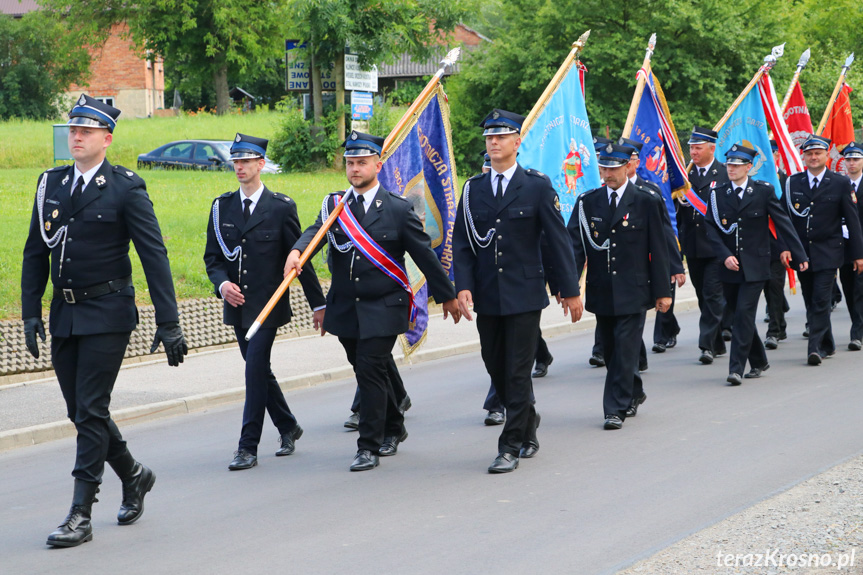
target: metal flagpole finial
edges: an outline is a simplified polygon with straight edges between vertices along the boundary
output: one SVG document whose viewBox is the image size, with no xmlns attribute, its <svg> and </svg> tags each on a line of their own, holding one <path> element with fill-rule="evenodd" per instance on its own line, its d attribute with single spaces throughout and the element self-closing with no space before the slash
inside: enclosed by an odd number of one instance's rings
<svg viewBox="0 0 863 575">
<path fill-rule="evenodd" d="M 801 70 L 806 67 L 810 58 L 810 50 L 808 47 L 801 55 L 799 60 L 797 66 Z"/>
<path fill-rule="evenodd" d="M 782 45 L 776 46 L 772 49 L 771 54 L 765 57 L 764 61 L 764 65 L 765 69 L 769 71 L 775 64 L 779 57 L 781 57 L 784 53 L 785 42 Z"/>
<path fill-rule="evenodd" d="M 652 53 L 655 49 L 655 47 L 657 39 L 656 33 L 653 33 L 650 37 L 648 43 L 648 50 Z"/>
<path fill-rule="evenodd" d="M 573 42 L 572 47 L 576 48 L 580 51 L 585 45 L 590 35 L 591 31 L 592 30 L 588 30 L 580 36 L 577 41 Z"/>
<path fill-rule="evenodd" d="M 844 68 L 846 69 L 850 68 L 850 67 L 854 61 L 854 53 L 851 53 L 849 57 L 846 60 L 844 64 Z"/>
<path fill-rule="evenodd" d="M 452 67 L 459 58 L 460 56 L 461 48 L 457 47 L 447 53 L 446 55 L 440 63 L 441 66 L 446 67 Z"/>
</svg>

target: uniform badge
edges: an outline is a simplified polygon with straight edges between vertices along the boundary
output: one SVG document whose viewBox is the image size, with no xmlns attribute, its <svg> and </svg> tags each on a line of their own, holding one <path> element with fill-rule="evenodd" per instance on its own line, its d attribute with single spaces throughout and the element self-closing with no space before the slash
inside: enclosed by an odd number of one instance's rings
<svg viewBox="0 0 863 575">
<path fill-rule="evenodd" d="M 595 228 L 595 224 L 596 223 L 592 222 L 591 221 L 590 226 L 592 229 Z"/>
<path fill-rule="evenodd" d="M 492 118 L 496 120 L 497 119 L 499 119 L 500 115 L 498 111 L 494 111 L 492 115 Z"/>
<path fill-rule="evenodd" d="M 126 171 L 126 175 L 130 177 L 131 177 L 135 174 L 131 171 Z"/>
<path fill-rule="evenodd" d="M 598 238 L 598 232 L 596 231 L 595 230 L 593 234 L 595 238 Z"/>
<path fill-rule="evenodd" d="M 78 101 L 78 105 L 83 106 L 86 104 L 86 99 L 84 95 L 82 94 Z"/>
<path fill-rule="evenodd" d="M 554 200 L 554 206 L 557 211 L 560 212 L 561 210 L 559 199 L 557 195 L 555 195 Z"/>
<path fill-rule="evenodd" d="M 357 140 L 358 136 L 357 132 L 352 132 L 351 137 L 352 140 Z"/>
<path fill-rule="evenodd" d="M 44 227 L 46 231 L 50 231 L 51 226 L 51 222 L 45 222 Z"/>
<path fill-rule="evenodd" d="M 375 204 L 376 208 L 380 208 L 380 207 L 382 204 L 382 200 L 378 199 L 375 202 Z"/>
<path fill-rule="evenodd" d="M 70 178 L 67 174 L 61 182 L 61 185 L 66 185 L 68 182 Z"/>
<path fill-rule="evenodd" d="M 623 226 L 626 227 L 629 225 L 628 221 L 624 220 L 622 223 Z"/>
<path fill-rule="evenodd" d="M 711 173 L 714 175 L 718 174 L 717 173 L 717 170 L 714 168 Z"/>
<path fill-rule="evenodd" d="M 747 187 L 745 191 L 747 193 L 751 194 L 753 191 L 754 190 L 750 187 Z"/>
<path fill-rule="evenodd" d="M 235 142 L 239 142 L 241 141 L 241 137 L 239 133 L 236 135 Z"/>
<path fill-rule="evenodd" d="M 59 210 L 55 209 L 54 211 L 53 209 L 52 215 L 51 213 L 52 218 L 56 219 L 57 218 L 59 214 Z"/>
<path fill-rule="evenodd" d="M 716 181 L 711 181 L 710 186 L 711 189 L 715 188 L 716 184 Z M 715 174 L 715 169 L 714 172 Z"/>
<path fill-rule="evenodd" d="M 727 225 L 727 219 L 723 218 L 721 221 L 721 222 L 723 226 Z"/>
<path fill-rule="evenodd" d="M 100 174 L 100 175 L 96 176 L 95 180 L 96 184 L 100 187 L 104 186 L 106 184 L 106 180 L 104 176 Z"/>
<path fill-rule="evenodd" d="M 799 209 L 800 208 L 800 204 L 799 203 L 795 203 L 794 205 L 795 209 Z"/>
</svg>

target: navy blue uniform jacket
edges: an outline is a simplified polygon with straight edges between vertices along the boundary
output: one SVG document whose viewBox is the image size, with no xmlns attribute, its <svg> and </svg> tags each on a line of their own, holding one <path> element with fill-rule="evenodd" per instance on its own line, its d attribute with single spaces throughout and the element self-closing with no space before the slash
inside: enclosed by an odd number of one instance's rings
<svg viewBox="0 0 863 575">
<path fill-rule="evenodd" d="M 332 284 L 327 296 L 327 309 L 324 322 L 325 330 L 337 336 L 361 339 L 392 336 L 407 332 L 409 325 L 409 295 L 392 279 L 381 271 L 355 248 L 343 254 L 330 245 L 328 259 L 332 276 Z M 406 199 L 391 193 L 381 187 L 376 194 L 374 204 L 368 207 L 361 225 L 376 243 L 404 268 L 406 252 L 425 276 L 429 291 L 439 304 L 456 298 L 454 288 L 430 244 L 430 240 L 412 206 Z M 304 232 L 292 249 L 304 251 L 323 222 L 319 213 L 317 221 Z M 335 240 L 339 245 L 348 242 L 348 238 L 338 222 L 331 229 Z M 334 195 L 330 195 L 327 201 L 330 213 L 334 208 Z M 321 242 L 314 252 L 318 252 L 326 242 Z"/>
<path fill-rule="evenodd" d="M 240 278 L 238 261 L 228 261 L 218 244 L 213 225 L 212 210 L 208 221 L 207 238 L 204 259 L 208 275 L 217 296 L 221 298 L 219 287 L 225 280 L 240 285 L 246 303 L 236 308 L 225 302 L 223 315 L 225 324 L 248 329 L 282 282 L 284 264 L 291 249 L 302 233 L 296 205 L 288 196 L 272 192 L 266 186 L 248 221 L 244 222 L 241 191 L 229 192 L 213 200 L 219 204 L 221 234 L 230 254 L 237 245 L 242 246 L 242 272 Z M 324 306 L 325 299 L 311 262 L 304 266 L 299 279 L 311 308 Z M 262 325 L 267 328 L 284 326 L 292 317 L 289 294 L 285 293 Z"/>
<path fill-rule="evenodd" d="M 40 222 L 35 202 L 23 258 L 22 275 L 22 318 L 41 317 L 41 298 L 44 293 L 49 275 L 55 289 L 81 289 L 128 277 L 132 272 L 128 246 L 132 240 L 144 270 L 157 324 L 179 320 L 169 262 L 161 231 L 143 180 L 133 172 L 121 166 L 112 166 L 106 159 L 84 190 L 73 210 L 71 201 L 74 173 L 72 165 L 48 169 L 44 211 L 45 222 Z M 57 337 L 133 331 L 138 323 L 134 286 L 128 286 L 119 291 L 73 304 L 66 303 L 62 297 L 53 297 L 50 313 L 50 333 Z M 68 225 L 62 273 L 60 267 L 62 243 L 50 250 L 44 242 L 39 231 L 43 227 L 50 238 L 63 225 Z"/>
<path fill-rule="evenodd" d="M 660 211 L 662 207 L 651 193 L 628 182 L 613 216 L 609 219 L 609 205 L 607 185 L 580 195 L 568 226 L 579 273 L 587 266 L 585 309 L 598 315 L 618 316 L 639 313 L 654 307 L 656 298 L 671 297 L 667 236 Z M 597 246 L 609 239 L 609 252 L 594 249 L 587 238 L 588 233 Z M 579 208 L 583 204 L 587 228 L 580 223 Z"/>
<path fill-rule="evenodd" d="M 490 315 L 510 315 L 541 310 L 549 304 L 542 260 L 544 254 L 554 263 L 554 283 L 563 298 L 580 295 L 572 250 L 560 210 L 557 196 L 548 177 L 532 169 L 526 170 L 518 165 L 500 203 L 493 195 L 489 173 L 476 176 L 466 181 L 464 189 L 468 191 L 470 213 L 478 234 L 484 237 L 493 227 L 495 231 L 488 248 L 477 246 L 465 217 L 464 192 L 459 203 L 453 238 L 456 291 L 471 291 L 476 313 Z M 544 231 L 547 246 L 540 247 L 541 236 Z"/>
<path fill-rule="evenodd" d="M 717 257 L 712 244 L 707 236 L 705 218 L 690 205 L 685 205 L 679 201 L 677 213 L 677 222 L 680 241 L 683 252 L 687 259 Z M 711 186 L 717 186 L 729 181 L 725 165 L 714 159 L 713 163 L 708 168 L 704 177 L 700 177 L 695 166 L 690 170 L 688 177 L 694 191 L 706 205 L 709 201 Z"/>
<path fill-rule="evenodd" d="M 773 186 L 766 182 L 749 179 L 745 188 L 742 199 L 738 199 L 733 182 L 724 183 L 713 190 L 717 210 L 715 215 L 709 201 L 707 215 L 708 234 L 718 258 L 722 263 L 720 271 L 720 280 L 727 283 L 764 282 L 770 280 L 770 270 L 772 235 L 769 229 L 768 216 L 773 220 L 781 248 L 790 251 L 796 265 L 809 260 L 789 218 L 776 196 Z M 729 270 L 723 262 L 732 255 L 738 259 L 739 271 Z M 737 227 L 734 233 L 726 234 L 720 230 L 720 225 L 728 230 L 736 222 Z"/>
</svg>

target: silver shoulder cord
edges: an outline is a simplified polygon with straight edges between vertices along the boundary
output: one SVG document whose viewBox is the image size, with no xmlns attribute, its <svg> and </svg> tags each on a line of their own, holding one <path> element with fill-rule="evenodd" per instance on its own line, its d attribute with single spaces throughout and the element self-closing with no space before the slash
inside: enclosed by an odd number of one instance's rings
<svg viewBox="0 0 863 575">
<path fill-rule="evenodd" d="M 215 235 L 220 248 L 225 258 L 229 261 L 238 261 L 238 281 L 241 281 L 242 271 L 242 246 L 238 244 L 233 251 L 229 251 L 220 231 L 219 199 L 217 198 L 213 204 L 212 213 Z"/>
<path fill-rule="evenodd" d="M 335 239 L 330 227 L 327 231 L 327 235 L 330 245 L 341 253 L 346 253 L 353 248 L 353 243 L 349 240 L 343 244 L 338 244 Z M 327 204 L 330 195 L 326 195 L 323 200 L 321 210 L 321 221 L 326 222 L 329 216 L 329 212 Z"/>
<path fill-rule="evenodd" d="M 607 268 L 610 272 L 610 264 L 611 260 L 610 251 L 610 237 L 606 238 L 603 244 L 599 245 L 594 241 L 590 233 L 588 224 L 583 205 L 583 199 L 579 198 L 579 217 L 580 227 L 587 239 L 593 249 L 597 251 L 605 251 L 607 255 Z M 583 243 L 583 248 L 585 252 L 585 261 L 587 261 L 586 243 Z"/>
<path fill-rule="evenodd" d="M 812 206 L 807 206 L 802 212 L 798 212 L 794 207 L 790 195 L 790 189 L 791 177 L 789 176 L 786 180 L 785 190 L 786 202 L 790 212 L 796 216 L 802 218 L 808 218 Z"/>
<path fill-rule="evenodd" d="M 50 239 L 46 233 L 44 215 L 44 206 L 46 193 L 47 179 L 47 172 L 42 174 L 37 190 L 37 199 L 36 199 L 41 237 L 49 249 L 52 249 L 62 242 L 58 276 L 61 277 L 65 251 L 65 242 L 67 234 L 67 225 L 62 225 Z"/>
<path fill-rule="evenodd" d="M 715 189 L 711 189 L 711 199 L 710 199 L 713 217 L 716 224 L 723 233 L 727 235 L 735 234 L 735 245 L 736 253 L 739 253 L 739 238 L 738 223 L 735 222 L 727 228 L 723 226 L 719 217 L 716 201 L 716 194 Z"/>
<path fill-rule="evenodd" d="M 467 180 L 463 192 L 463 209 L 466 231 L 469 238 L 473 237 L 473 241 L 469 241 L 470 246 L 475 256 L 477 251 L 474 246 L 474 242 L 481 248 L 487 248 L 490 244 L 493 237 L 496 232 L 496 228 L 490 228 L 485 236 L 480 236 L 475 227 L 469 205 L 470 184 L 470 180 Z"/>
</svg>

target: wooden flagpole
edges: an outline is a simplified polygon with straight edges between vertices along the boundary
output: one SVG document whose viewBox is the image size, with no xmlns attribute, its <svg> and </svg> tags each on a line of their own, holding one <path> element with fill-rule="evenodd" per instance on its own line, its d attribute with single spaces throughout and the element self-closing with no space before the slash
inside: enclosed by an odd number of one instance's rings
<svg viewBox="0 0 863 575">
<path fill-rule="evenodd" d="M 637 83 L 622 135 L 625 138 L 629 138 L 632 130 L 635 118 L 645 86 L 646 78 L 644 75 L 638 75 Z M 645 71 L 649 71 L 651 63 L 651 58 L 655 49 L 656 41 L 656 35 L 654 32 L 649 39 L 647 48 L 642 66 Z"/>
<path fill-rule="evenodd" d="M 386 138 L 381 153 L 382 159 L 399 134 L 409 123 L 429 95 L 436 87 L 448 67 L 452 67 L 458 59 L 461 49 L 457 48 L 448 53 L 440 63 L 441 66 Z M 296 271 L 292 269 L 284 279 L 276 291 L 262 310 L 244 338 L 249 341 L 257 332 L 296 276 Z M 344 202 L 340 202 L 330 213 L 328 218 L 321 226 L 308 246 L 300 256 L 300 266 L 304 265 L 308 261 L 320 242 L 324 239 L 326 233 L 336 220 L 344 207 Z"/>
<path fill-rule="evenodd" d="M 852 53 L 846 60 L 841 70 L 840 75 L 821 120 L 815 133 L 820 136 L 822 134 L 836 101 L 840 90 L 844 82 L 847 72 L 854 60 L 854 54 Z"/>
<path fill-rule="evenodd" d="M 536 119 L 545 107 L 547 103 L 573 64 L 584 47 L 590 34 L 590 29 L 580 36 L 578 40 L 572 44 L 571 50 L 558 70 L 522 124 L 521 135 L 522 140 L 532 127 Z"/>
</svg>

